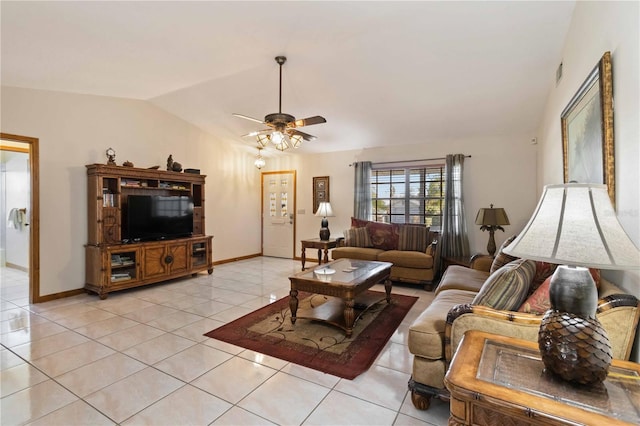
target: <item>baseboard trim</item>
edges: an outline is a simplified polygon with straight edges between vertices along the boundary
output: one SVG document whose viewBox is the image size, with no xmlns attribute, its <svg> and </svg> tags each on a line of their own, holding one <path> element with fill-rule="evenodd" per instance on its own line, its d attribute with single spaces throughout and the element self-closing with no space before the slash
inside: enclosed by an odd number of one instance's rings
<svg viewBox="0 0 640 426">
<path fill-rule="evenodd" d="M 34 296 L 34 303 L 41 303 L 55 300 L 74 296 L 85 293 L 85 288 L 80 288 L 82 289 L 78 289 L 42 296 Z"/>
<path fill-rule="evenodd" d="M 235 262 L 238 261 L 245 260 L 257 257 L 261 257 L 262 255 L 261 253 L 258 253 L 254 254 L 232 258 L 216 261 L 213 262 L 213 266 L 218 265 Z"/>
<path fill-rule="evenodd" d="M 5 263 L 5 267 L 19 270 L 23 272 L 29 272 L 29 271 L 28 267 L 25 267 L 7 262 Z"/>
</svg>

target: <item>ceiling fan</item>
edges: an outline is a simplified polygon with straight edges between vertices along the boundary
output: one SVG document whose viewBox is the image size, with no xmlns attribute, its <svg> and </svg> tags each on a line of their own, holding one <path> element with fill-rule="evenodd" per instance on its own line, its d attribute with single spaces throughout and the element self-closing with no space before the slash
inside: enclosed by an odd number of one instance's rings
<svg viewBox="0 0 640 426">
<path fill-rule="evenodd" d="M 277 149 L 284 151 L 290 147 L 297 148 L 300 146 L 303 140 L 310 141 L 317 138 L 314 136 L 298 130 L 296 128 L 317 124 L 325 123 L 326 119 L 321 116 L 314 116 L 297 120 L 293 115 L 282 113 L 281 109 L 282 101 L 282 66 L 286 61 L 286 56 L 278 56 L 274 58 L 280 67 L 279 74 L 279 108 L 278 113 L 269 114 L 265 116 L 264 121 L 241 114 L 233 113 L 233 115 L 245 119 L 266 125 L 270 128 L 249 133 L 242 137 L 256 136 L 259 145 L 263 147 L 267 146 L 269 142 L 273 143 Z"/>
</svg>

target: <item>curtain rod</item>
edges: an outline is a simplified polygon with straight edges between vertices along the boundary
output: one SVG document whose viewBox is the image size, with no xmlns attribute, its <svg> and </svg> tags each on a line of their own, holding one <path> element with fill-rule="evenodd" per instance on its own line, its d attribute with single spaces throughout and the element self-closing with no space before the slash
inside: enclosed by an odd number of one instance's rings
<svg viewBox="0 0 640 426">
<path fill-rule="evenodd" d="M 383 162 L 379 162 L 373 163 L 378 165 L 383 164 L 396 164 L 401 163 L 418 162 L 427 161 L 442 160 L 446 160 L 446 157 L 440 157 L 436 158 L 421 159 L 413 160 L 395 161 Z M 470 158 L 473 156 L 469 155 L 465 155 L 464 157 L 466 158 Z M 352 167 L 355 163 L 351 163 L 348 167 Z"/>
</svg>

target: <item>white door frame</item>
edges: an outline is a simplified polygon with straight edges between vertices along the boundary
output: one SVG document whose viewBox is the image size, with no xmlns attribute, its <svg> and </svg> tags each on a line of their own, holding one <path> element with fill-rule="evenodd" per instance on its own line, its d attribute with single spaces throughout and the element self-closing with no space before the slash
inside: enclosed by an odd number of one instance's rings
<svg viewBox="0 0 640 426">
<path fill-rule="evenodd" d="M 276 171 L 261 172 L 261 201 L 260 205 L 261 213 L 261 247 L 260 254 L 264 256 L 264 206 L 265 178 L 271 175 L 286 174 L 293 174 L 293 185 L 292 189 L 293 195 L 293 205 L 291 211 L 293 215 L 293 228 L 292 249 L 291 258 L 295 260 L 296 240 L 296 230 L 297 222 L 296 218 L 297 194 L 297 174 L 296 170 L 282 170 Z"/>
</svg>

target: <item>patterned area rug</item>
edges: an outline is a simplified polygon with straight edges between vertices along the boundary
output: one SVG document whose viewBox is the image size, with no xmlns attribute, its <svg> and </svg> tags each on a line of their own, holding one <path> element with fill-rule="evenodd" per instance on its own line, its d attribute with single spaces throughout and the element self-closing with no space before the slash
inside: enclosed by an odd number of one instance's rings
<svg viewBox="0 0 640 426">
<path fill-rule="evenodd" d="M 364 313 L 356 324 L 351 337 L 347 339 L 344 330 L 326 323 L 302 318 L 298 318 L 295 324 L 291 324 L 291 316 L 288 296 L 205 334 L 206 336 L 317 370 L 326 373 L 348 379 L 353 379 L 369 368 L 417 299 L 416 297 L 392 294 L 391 304 L 387 304 L 382 292 L 367 291 L 365 296 L 370 297 L 379 293 L 381 301 Z M 298 316 L 304 308 L 319 306 L 330 301 L 331 297 L 300 292 L 298 296 L 299 301 Z"/>
</svg>

